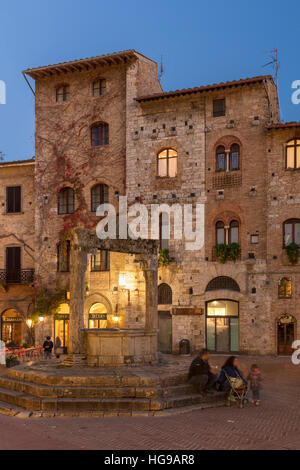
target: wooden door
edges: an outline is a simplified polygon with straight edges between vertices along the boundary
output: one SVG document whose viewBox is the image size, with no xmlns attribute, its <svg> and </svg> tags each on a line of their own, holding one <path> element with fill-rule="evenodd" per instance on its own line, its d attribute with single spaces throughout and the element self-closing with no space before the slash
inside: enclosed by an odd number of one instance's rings
<svg viewBox="0 0 300 470">
<path fill-rule="evenodd" d="M 160 311 L 159 314 L 159 351 L 163 353 L 172 353 L 172 316 L 170 312 L 168 311 Z"/>
</svg>

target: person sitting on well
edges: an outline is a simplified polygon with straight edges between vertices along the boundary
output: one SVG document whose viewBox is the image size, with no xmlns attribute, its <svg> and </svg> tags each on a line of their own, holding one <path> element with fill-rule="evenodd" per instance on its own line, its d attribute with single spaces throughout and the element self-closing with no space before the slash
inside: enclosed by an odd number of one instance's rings
<svg viewBox="0 0 300 470">
<path fill-rule="evenodd" d="M 189 383 L 193 385 L 201 395 L 205 395 L 206 393 L 210 392 L 216 383 L 217 377 L 211 370 L 209 363 L 209 354 L 207 350 L 203 349 L 199 355 L 195 358 L 190 367 L 188 378 Z"/>
</svg>

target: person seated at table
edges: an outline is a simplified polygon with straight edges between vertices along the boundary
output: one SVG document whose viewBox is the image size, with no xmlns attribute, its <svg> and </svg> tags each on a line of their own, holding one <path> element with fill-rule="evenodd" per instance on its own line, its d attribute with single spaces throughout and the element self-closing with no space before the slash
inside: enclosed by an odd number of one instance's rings
<svg viewBox="0 0 300 470">
<path fill-rule="evenodd" d="M 247 381 L 243 376 L 242 372 L 239 370 L 238 365 L 238 358 L 235 356 L 230 356 L 226 361 L 223 366 L 219 377 L 217 383 L 219 390 L 224 391 L 229 391 L 231 387 L 230 383 L 229 383 L 227 378 L 226 375 L 231 378 L 236 378 L 234 379 L 240 378 L 243 382 L 242 388 L 243 387 L 247 387 L 248 385 Z"/>
<path fill-rule="evenodd" d="M 191 383 L 200 394 L 203 395 L 210 392 L 213 389 L 217 379 L 217 377 L 211 370 L 209 363 L 209 354 L 207 350 L 203 349 L 197 357 L 195 358 L 190 367 L 188 378 L 189 383 Z"/>
</svg>

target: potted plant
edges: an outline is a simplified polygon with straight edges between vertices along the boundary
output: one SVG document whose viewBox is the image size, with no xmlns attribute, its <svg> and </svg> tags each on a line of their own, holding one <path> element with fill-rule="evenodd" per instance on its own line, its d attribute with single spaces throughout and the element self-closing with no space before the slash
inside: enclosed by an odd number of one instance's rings
<svg viewBox="0 0 300 470">
<path fill-rule="evenodd" d="M 11 355 L 6 358 L 6 366 L 7 368 L 11 368 L 16 366 L 20 364 L 20 363 L 16 356 L 12 355 Z"/>
</svg>

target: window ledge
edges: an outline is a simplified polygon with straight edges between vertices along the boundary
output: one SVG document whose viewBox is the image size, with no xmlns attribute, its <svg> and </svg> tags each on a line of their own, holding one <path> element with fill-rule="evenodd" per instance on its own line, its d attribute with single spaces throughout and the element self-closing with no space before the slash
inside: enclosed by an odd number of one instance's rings
<svg viewBox="0 0 300 470">
<path fill-rule="evenodd" d="M 2 213 L 2 215 L 9 216 L 18 216 L 23 215 L 26 213 L 24 212 L 6 212 Z"/>
</svg>

